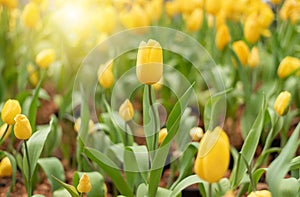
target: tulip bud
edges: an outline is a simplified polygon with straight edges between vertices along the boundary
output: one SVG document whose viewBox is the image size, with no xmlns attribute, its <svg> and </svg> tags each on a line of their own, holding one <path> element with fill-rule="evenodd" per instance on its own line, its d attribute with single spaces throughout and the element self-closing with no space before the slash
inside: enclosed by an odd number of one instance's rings
<svg viewBox="0 0 300 197">
<path fill-rule="evenodd" d="M 291 99 L 291 95 L 288 91 L 284 91 L 280 93 L 277 98 L 274 104 L 274 109 L 279 116 L 281 116 L 285 115 L 288 111 Z"/>
<path fill-rule="evenodd" d="M 8 177 L 12 175 L 12 168 L 11 163 L 8 157 L 5 157 L 1 160 L 0 165 L 0 177 Z"/>
<path fill-rule="evenodd" d="M 56 55 L 54 50 L 52 49 L 45 49 L 41 51 L 40 51 L 36 57 L 36 63 L 39 67 L 43 69 L 47 69 L 48 68 L 50 64 L 54 62 L 55 58 Z"/>
<path fill-rule="evenodd" d="M 232 190 L 228 190 L 223 197 L 235 197 L 234 192 Z"/>
<path fill-rule="evenodd" d="M 89 178 L 86 174 L 85 172 L 80 179 L 79 182 L 79 183 L 77 187 L 77 190 L 81 193 L 88 193 L 92 188 L 92 184 L 91 186 Z"/>
<path fill-rule="evenodd" d="M 225 25 L 227 24 L 222 24 L 217 30 L 216 34 L 216 38 L 215 42 L 218 49 L 218 50 L 222 51 L 226 45 L 230 42 L 231 36 L 230 38 L 230 33 L 227 26 Z"/>
<path fill-rule="evenodd" d="M 36 87 L 39 81 L 39 74 L 37 70 L 35 70 L 32 64 L 29 64 L 27 67 L 28 76 L 29 78 L 29 82 L 35 87 Z"/>
<path fill-rule="evenodd" d="M 16 124 L 15 122 L 14 129 L 14 133 L 16 137 L 17 138 L 21 140 L 26 140 L 30 138 L 32 133 L 32 129 L 30 123 L 28 119 L 25 115 L 21 114 L 18 114 L 15 118 Z"/>
<path fill-rule="evenodd" d="M 129 99 L 126 99 L 121 105 L 119 109 L 119 114 L 122 119 L 127 122 L 131 120 L 132 120 L 132 119 L 134 115 L 134 109 L 131 102 L 130 103 Z"/>
<path fill-rule="evenodd" d="M 258 41 L 260 37 L 261 32 L 261 28 L 259 24 L 258 23 L 257 18 L 253 17 L 254 16 L 249 16 L 246 20 L 246 21 L 244 25 L 244 36 L 246 40 L 250 43 L 254 43 Z"/>
<path fill-rule="evenodd" d="M 13 99 L 10 99 L 6 101 L 3 107 L 1 116 L 3 121 L 4 122 L 8 124 L 14 124 L 15 122 L 14 118 L 15 118 L 16 115 L 21 113 L 21 107 L 18 101 Z"/>
<path fill-rule="evenodd" d="M 38 6 L 34 3 L 31 2 L 26 5 L 22 13 L 22 14 L 21 18 L 24 25 L 25 26 L 29 28 L 35 28 L 40 19 L 40 15 Z"/>
<path fill-rule="evenodd" d="M 137 77 L 138 79 L 141 83 L 151 85 L 159 81 L 162 76 L 163 70 L 163 58 L 162 49 L 160 45 L 157 41 L 150 39 L 147 43 L 143 41 L 140 43 L 138 52 L 137 56 L 136 71 Z"/>
<path fill-rule="evenodd" d="M 297 76 L 300 75 L 300 59 L 294 57 L 286 56 L 281 62 L 278 68 L 277 72 L 278 76 L 282 79 L 286 78 L 295 73 L 296 73 Z"/>
<path fill-rule="evenodd" d="M 193 32 L 194 32 L 200 29 L 202 25 L 203 21 L 203 10 L 198 8 L 199 9 L 195 9 L 191 14 L 187 15 L 186 14 L 184 18 L 186 25 L 186 26 L 188 30 L 188 31 Z"/>
<path fill-rule="evenodd" d="M 249 49 L 245 42 L 241 40 L 239 41 L 234 42 L 232 46 L 234 51 L 238 57 L 242 65 L 245 66 L 247 64 L 248 60 L 249 53 Z"/>
<path fill-rule="evenodd" d="M 75 132 L 76 132 L 78 133 L 80 129 L 81 125 L 81 118 L 77 118 L 79 119 L 76 119 L 74 126 L 74 128 Z M 95 131 L 94 126 L 94 122 L 91 120 L 89 120 L 89 123 L 88 127 L 89 125 L 88 132 L 89 134 L 93 133 Z"/>
<path fill-rule="evenodd" d="M 259 52 L 257 47 L 255 45 L 251 50 L 250 55 L 248 59 L 248 65 L 253 68 L 257 66 L 259 63 Z"/>
<path fill-rule="evenodd" d="M 158 140 L 158 144 L 161 144 L 164 140 L 166 137 L 168 133 L 166 128 L 164 128 L 160 130 L 159 133 Z"/>
<path fill-rule="evenodd" d="M 0 128 L 0 137 L 1 139 L 4 134 L 6 129 L 7 129 L 7 131 L 4 137 L 3 136 L 3 141 L 7 139 L 7 138 L 10 134 L 11 133 L 12 125 L 9 125 L 5 123 L 6 124 L 3 124 Z M 9 128 L 6 127 L 9 126 Z"/>
<path fill-rule="evenodd" d="M 225 174 L 227 170 L 229 164 L 230 156 L 230 147 L 229 140 L 227 135 L 220 127 L 216 127 L 213 131 L 209 131 L 204 134 L 203 138 L 200 142 L 197 157 L 195 163 L 194 169 L 196 174 L 202 179 L 210 183 L 218 182 Z"/>
<path fill-rule="evenodd" d="M 259 191 L 252 192 L 246 197 L 272 197 L 272 195 L 270 191 L 266 190 L 261 190 Z"/>
<path fill-rule="evenodd" d="M 222 6 L 222 1 L 216 0 L 206 0 L 205 2 L 205 6 L 206 12 L 210 14 L 215 15 L 218 13 Z"/>
<path fill-rule="evenodd" d="M 98 81 L 101 86 L 107 89 L 108 88 L 109 88 L 113 85 L 114 81 L 114 77 L 112 69 L 113 63 L 113 59 L 105 64 L 100 66 L 98 72 Z"/>
<path fill-rule="evenodd" d="M 165 4 L 165 10 L 168 16 L 172 17 L 175 16 L 178 12 L 179 14 L 179 5 L 177 1 L 166 1 Z"/>
<path fill-rule="evenodd" d="M 203 136 L 203 129 L 200 127 L 195 127 L 190 130 L 190 135 L 193 141 L 200 141 L 200 140 Z"/>
</svg>

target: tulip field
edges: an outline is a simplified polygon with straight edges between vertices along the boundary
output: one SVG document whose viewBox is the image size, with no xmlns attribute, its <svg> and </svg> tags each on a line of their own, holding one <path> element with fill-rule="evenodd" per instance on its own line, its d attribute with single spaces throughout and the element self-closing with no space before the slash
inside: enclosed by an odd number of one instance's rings
<svg viewBox="0 0 300 197">
<path fill-rule="evenodd" d="M 0 196 L 23 197 L 29 196 L 40 197 L 113 197 L 118 196 L 135 197 L 300 197 L 300 0 L 47 0 L 0 0 Z"/>
</svg>

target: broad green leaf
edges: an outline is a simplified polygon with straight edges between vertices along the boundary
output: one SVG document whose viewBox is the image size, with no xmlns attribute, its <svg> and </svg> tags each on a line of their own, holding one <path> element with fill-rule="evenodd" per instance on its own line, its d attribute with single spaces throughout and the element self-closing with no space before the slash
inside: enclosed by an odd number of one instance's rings
<svg viewBox="0 0 300 197">
<path fill-rule="evenodd" d="M 65 189 L 59 189 L 61 190 L 57 190 L 53 192 L 53 197 L 72 197 L 72 195 Z"/>
<path fill-rule="evenodd" d="M 281 184 L 279 186 L 279 192 L 278 196 L 283 197 L 295 197 L 299 196 L 300 192 L 299 194 L 300 188 L 300 184 L 297 179 L 293 178 L 289 178 L 281 180 Z"/>
<path fill-rule="evenodd" d="M 24 154 L 23 161 L 23 171 L 26 178 L 28 181 L 28 177 L 32 177 L 32 176 L 34 172 L 39 158 L 41 154 L 46 140 L 51 130 L 53 122 L 53 118 L 50 122 L 49 126 L 40 130 L 35 132 L 29 139 L 27 142 L 28 149 L 29 155 L 30 165 L 30 170 L 31 174 L 29 174 L 28 170 L 27 157 L 25 153 L 25 149 L 23 145 L 23 156 Z"/>
<path fill-rule="evenodd" d="M 100 168 L 106 172 L 106 173 L 112 180 L 121 194 L 128 196 L 133 196 L 133 192 L 129 186 L 127 182 L 126 183 L 118 167 L 114 162 L 109 159 L 106 155 L 94 149 L 90 148 L 86 148 L 85 147 L 84 152 L 90 159 L 98 164 Z"/>
<path fill-rule="evenodd" d="M 300 156 L 296 156 L 298 157 L 293 158 L 291 162 L 290 163 L 290 168 L 291 170 L 300 169 Z"/>
<path fill-rule="evenodd" d="M 78 193 L 76 188 L 73 186 L 69 184 L 67 184 L 57 178 L 53 176 L 54 180 L 56 180 L 61 186 L 67 190 L 72 197 L 79 197 L 79 193 Z"/>
<path fill-rule="evenodd" d="M 52 125 L 51 130 L 45 143 L 44 152 L 46 156 L 52 155 L 51 154 L 57 147 L 61 145 L 62 130 L 58 122 L 58 120 L 53 114 L 51 118 L 53 120 L 53 124 Z"/>
<path fill-rule="evenodd" d="M 280 195 L 280 189 L 279 189 L 282 183 L 282 181 L 284 177 L 289 170 L 290 166 L 290 162 L 291 162 L 295 154 L 298 147 L 298 143 L 300 130 L 300 123 L 299 123 L 285 146 L 280 154 L 270 165 L 267 172 L 266 177 L 269 188 L 269 189 L 274 197 L 279 197 Z"/>
<path fill-rule="evenodd" d="M 105 196 L 104 183 L 104 179 L 102 175 L 98 172 L 85 172 L 89 178 L 91 183 L 92 187 L 91 191 L 87 193 L 87 197 L 92 197 L 96 196 L 99 197 L 103 197 Z M 73 185 L 77 186 L 79 183 L 79 181 L 82 176 L 84 172 L 75 172 L 73 178 Z"/>
<path fill-rule="evenodd" d="M 266 108 L 266 100 L 264 95 L 262 105 L 260 111 L 245 140 L 241 150 L 240 152 L 249 164 L 253 159 L 256 149 L 257 146 L 262 132 L 265 114 Z M 239 185 L 246 171 L 246 167 L 245 163 L 240 160 L 240 162 L 235 163 L 230 179 L 232 183 L 232 187 L 234 188 Z"/>
<path fill-rule="evenodd" d="M 203 183 L 204 181 L 200 179 L 197 175 L 192 175 L 188 177 L 187 177 L 180 182 L 178 184 L 173 190 L 171 196 L 176 196 L 181 193 L 181 191 L 187 187 L 197 183 Z"/>
<path fill-rule="evenodd" d="M 194 84 L 193 83 L 177 102 L 174 107 L 169 116 L 166 124 L 168 132 L 168 134 L 160 146 L 160 147 L 156 152 L 151 169 L 150 175 L 149 190 L 149 195 L 150 197 L 154 197 L 156 193 L 161 176 L 163 168 L 165 164 L 166 158 L 168 154 L 170 146 L 171 146 L 171 141 L 176 134 L 178 130 L 182 114 L 183 114 L 187 106 L 192 93 Z"/>
<path fill-rule="evenodd" d="M 64 169 L 60 161 L 55 157 L 51 157 L 47 158 L 40 158 L 38 161 L 38 163 L 45 173 L 51 186 L 52 190 L 53 191 L 54 191 L 60 188 L 61 186 L 58 182 L 54 180 L 52 176 L 54 176 L 63 181 L 65 181 Z"/>
<path fill-rule="evenodd" d="M 252 175 L 254 182 L 255 185 L 254 186 L 255 189 L 257 185 L 259 181 L 259 180 L 263 174 L 268 170 L 264 168 L 260 168 L 256 170 L 255 170 Z M 252 192 L 252 185 L 250 185 L 248 191 L 248 193 Z"/>
<path fill-rule="evenodd" d="M 137 190 L 137 192 L 136 197 L 143 197 L 147 196 L 148 192 L 148 187 L 145 183 L 141 183 L 143 184 L 140 184 Z M 171 197 L 172 195 L 171 196 L 172 191 L 169 190 L 164 188 L 159 187 L 157 188 L 157 192 L 155 196 L 156 197 Z"/>
</svg>

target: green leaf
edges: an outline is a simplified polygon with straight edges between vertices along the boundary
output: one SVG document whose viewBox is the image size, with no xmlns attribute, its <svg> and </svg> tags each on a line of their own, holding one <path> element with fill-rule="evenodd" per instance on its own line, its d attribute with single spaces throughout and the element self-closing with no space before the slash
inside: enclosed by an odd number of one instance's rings
<svg viewBox="0 0 300 197">
<path fill-rule="evenodd" d="M 262 132 L 265 114 L 266 108 L 266 99 L 264 95 L 262 105 L 260 111 L 245 140 L 242 148 L 240 152 L 249 164 L 253 159 L 256 149 L 257 146 Z M 232 187 L 234 188 L 239 185 L 246 171 L 246 166 L 244 162 L 241 161 L 234 164 L 233 172 L 230 177 L 232 183 Z"/>
<path fill-rule="evenodd" d="M 65 181 L 64 169 L 60 161 L 55 157 L 51 157 L 47 158 L 41 158 L 37 161 L 40 166 L 44 171 L 47 177 L 52 189 L 52 191 L 54 191 L 60 188 L 61 186 L 58 182 L 54 180 L 52 176 L 54 176 L 58 178 L 63 181 Z"/>
<path fill-rule="evenodd" d="M 90 148 L 86 148 L 85 147 L 84 152 L 90 159 L 98 164 L 100 168 L 102 168 L 112 180 L 121 194 L 128 196 L 133 196 L 133 192 L 129 186 L 127 182 L 126 183 L 118 167 L 114 162 L 109 159 L 106 155 L 94 149 Z"/>
<path fill-rule="evenodd" d="M 169 151 L 169 149 L 171 145 L 171 141 L 176 134 L 178 130 L 182 114 L 183 114 L 191 97 L 192 91 L 193 93 L 193 88 L 194 84 L 192 84 L 177 102 L 174 107 L 169 116 L 166 124 L 168 132 L 168 134 L 160 146 L 160 147 L 156 152 L 151 169 L 150 175 L 149 190 L 149 195 L 150 197 L 154 197 L 156 193 L 161 176 L 163 168 L 165 164 L 165 161 Z"/>
<path fill-rule="evenodd" d="M 87 193 L 87 195 L 88 197 L 92 197 L 96 196 L 99 197 L 103 197 L 105 196 L 104 183 L 104 179 L 102 175 L 98 172 L 85 172 L 89 178 L 91 183 L 92 187 L 91 191 Z M 79 183 L 79 181 L 82 176 L 84 172 L 75 172 L 73 178 L 73 185 L 77 186 Z"/>
<path fill-rule="evenodd" d="M 79 197 L 79 195 L 76 188 L 73 186 L 65 183 L 57 178 L 53 176 L 52 176 L 54 179 L 55 180 L 64 188 L 67 190 L 72 197 Z"/>
<path fill-rule="evenodd" d="M 52 155 L 51 154 L 57 147 L 61 145 L 62 130 L 59 124 L 58 125 L 58 120 L 55 115 L 52 115 L 51 119 L 53 120 L 53 124 L 51 128 L 51 130 L 49 134 L 45 143 L 44 152 L 46 156 Z"/>
<path fill-rule="evenodd" d="M 31 136 L 27 142 L 29 155 L 30 165 L 31 165 L 30 168 L 31 174 L 28 174 L 28 167 L 27 160 L 27 156 L 25 153 L 25 148 L 23 148 L 23 156 L 24 154 L 23 161 L 23 172 L 27 180 L 29 176 L 30 178 L 33 174 L 35 170 L 37 163 L 42 151 L 46 140 L 51 130 L 53 122 L 53 118 L 50 122 L 49 126 L 40 130 L 36 132 Z"/>
<path fill-rule="evenodd" d="M 197 183 L 204 183 L 204 181 L 200 179 L 197 175 L 192 175 L 188 177 L 187 177 L 180 182 L 178 184 L 174 189 L 172 192 L 171 196 L 176 196 L 181 193 L 181 191 L 187 187 Z"/>
<path fill-rule="evenodd" d="M 300 184 L 297 179 L 293 178 L 289 178 L 281 180 L 280 189 L 279 187 L 279 192 L 278 196 L 286 196 L 295 197 L 299 196 Z"/>
<path fill-rule="evenodd" d="M 61 190 L 57 190 L 53 192 L 53 197 L 72 197 L 72 195 L 65 189 L 59 189 Z"/>
<path fill-rule="evenodd" d="M 291 162 L 290 163 L 290 169 L 293 170 L 300 169 L 300 156 L 296 156 L 298 157 L 293 158 Z"/>
<path fill-rule="evenodd" d="M 136 197 L 143 197 L 147 196 L 148 192 L 148 186 L 146 184 L 142 183 L 143 184 L 140 184 L 137 190 L 137 192 Z M 157 192 L 155 196 L 158 197 L 171 197 L 171 193 L 173 193 L 169 190 L 164 188 L 158 187 L 157 190 Z"/>
<path fill-rule="evenodd" d="M 288 141 L 286 145 L 282 150 L 282 151 L 278 157 L 271 163 L 267 172 L 266 177 L 269 188 L 271 192 L 274 197 L 278 197 L 282 195 L 280 195 L 280 190 L 283 178 L 289 170 L 290 166 L 290 162 L 292 161 L 293 157 L 295 154 L 298 147 L 298 142 L 300 130 L 300 123 L 299 123 Z"/>
<path fill-rule="evenodd" d="M 38 194 L 34 194 L 36 195 L 32 195 L 32 197 L 46 197 L 44 195 Z"/>
<path fill-rule="evenodd" d="M 260 169 L 255 170 L 252 175 L 254 182 L 255 185 L 254 186 L 255 189 L 257 185 L 259 181 L 259 180 L 263 174 L 268 170 L 264 168 L 260 168 Z M 249 192 L 253 190 L 252 189 L 252 186 L 250 185 L 249 189 L 251 189 L 251 190 L 248 190 Z"/>
</svg>

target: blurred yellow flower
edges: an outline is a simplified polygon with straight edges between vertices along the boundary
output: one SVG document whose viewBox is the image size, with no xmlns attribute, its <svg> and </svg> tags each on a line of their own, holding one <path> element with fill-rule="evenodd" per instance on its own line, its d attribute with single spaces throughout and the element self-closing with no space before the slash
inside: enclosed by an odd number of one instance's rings
<svg viewBox="0 0 300 197">
<path fill-rule="evenodd" d="M 25 26 L 29 28 L 35 28 L 38 23 L 40 19 L 40 15 L 38 6 L 35 3 L 31 2 L 27 4 L 24 9 L 21 16 L 22 22 L 24 25 Z"/>
<path fill-rule="evenodd" d="M 76 132 L 78 133 L 80 129 L 81 125 L 81 118 L 79 118 L 81 117 L 77 118 L 75 122 L 74 127 L 75 132 Z M 91 120 L 89 120 L 88 129 L 88 133 L 90 134 L 95 132 L 96 130 L 94 128 L 94 122 Z"/>
<path fill-rule="evenodd" d="M 221 51 L 223 50 L 225 46 L 229 43 L 231 38 L 229 30 L 227 26 L 225 25 L 227 24 L 224 24 L 222 25 L 217 29 L 215 42 L 216 44 L 217 49 Z"/>
<path fill-rule="evenodd" d="M 1 3 L 9 9 L 13 9 L 17 8 L 18 4 L 18 0 L 2 0 L 2 2 Z"/>
<path fill-rule="evenodd" d="M 259 63 L 260 58 L 259 57 L 259 51 L 257 47 L 255 45 L 251 50 L 248 60 L 248 65 L 253 68 L 257 66 Z"/>
<path fill-rule="evenodd" d="M 244 26 L 244 36 L 246 40 L 250 43 L 254 43 L 258 41 L 260 37 L 261 33 L 261 28 L 256 18 L 249 16 L 246 20 Z"/>
<path fill-rule="evenodd" d="M 89 178 L 86 173 L 83 173 L 82 177 L 80 178 L 79 183 L 77 186 L 77 190 L 81 193 L 86 193 L 90 192 L 91 188 L 92 190 L 92 186 L 89 179 Z"/>
<path fill-rule="evenodd" d="M 165 10 L 168 16 L 172 17 L 177 14 L 178 14 L 180 9 L 179 5 L 177 1 L 169 1 L 165 2 Z"/>
<path fill-rule="evenodd" d="M 96 21 L 94 22 L 96 23 L 95 25 L 98 31 L 101 33 L 111 34 L 114 30 L 117 22 L 117 14 L 115 8 L 111 6 L 110 6 L 103 7 L 102 6 L 94 17 Z"/>
<path fill-rule="evenodd" d="M 15 122 L 14 129 L 14 133 L 17 139 L 24 140 L 26 140 L 30 138 L 32 133 L 32 129 L 30 123 L 28 119 L 25 115 L 21 114 L 18 114 L 15 118 L 16 124 Z"/>
<path fill-rule="evenodd" d="M 45 49 L 39 52 L 36 57 L 35 61 L 38 66 L 43 69 L 47 69 L 50 65 L 50 64 L 54 62 L 55 60 L 56 55 L 54 49 L 50 48 L 49 49 Z"/>
<path fill-rule="evenodd" d="M 204 135 L 203 130 L 201 127 L 193 127 L 190 131 L 189 133 L 193 141 L 200 141 L 200 140 L 203 136 Z"/>
<path fill-rule="evenodd" d="M 283 1 L 281 0 L 271 0 L 272 3 L 276 5 L 281 3 Z"/>
<path fill-rule="evenodd" d="M 232 190 L 228 190 L 223 197 L 235 197 L 234 192 Z"/>
<path fill-rule="evenodd" d="M 9 125 L 5 123 L 0 127 L 0 138 L 2 138 L 2 136 L 3 136 L 5 131 L 8 125 L 9 128 L 8 128 L 6 133 L 4 137 L 3 137 L 3 141 L 5 141 L 10 134 L 12 129 L 12 125 Z"/>
<path fill-rule="evenodd" d="M 246 197 L 272 197 L 272 195 L 270 191 L 266 190 L 261 190 L 259 191 L 252 192 Z"/>
<path fill-rule="evenodd" d="M 114 77 L 112 68 L 113 66 L 113 60 L 111 60 L 106 63 L 100 66 L 98 70 L 98 81 L 101 86 L 106 89 L 112 87 L 112 86 L 114 83 Z"/>
<path fill-rule="evenodd" d="M 285 0 L 282 7 L 281 8 L 280 13 L 280 17 L 284 20 L 291 20 L 292 23 L 295 24 L 300 20 L 300 3 L 299 1 L 291 0 Z"/>
<path fill-rule="evenodd" d="M 150 85 L 158 82 L 162 76 L 163 72 L 163 54 L 162 49 L 160 45 L 157 41 L 150 39 L 147 43 L 143 41 L 140 43 L 137 56 L 136 71 L 137 77 L 138 79 L 141 83 Z"/>
<path fill-rule="evenodd" d="M 291 95 L 290 92 L 286 91 L 284 91 L 280 93 L 277 98 L 274 104 L 274 109 L 276 113 L 280 116 L 282 116 L 286 114 L 288 112 L 291 99 Z"/>
<path fill-rule="evenodd" d="M 134 109 L 132 103 L 128 100 L 130 99 L 126 99 L 121 105 L 119 108 L 119 114 L 122 119 L 126 122 L 130 121 L 130 119 L 131 121 L 134 115 Z"/>
<path fill-rule="evenodd" d="M 164 128 L 160 130 L 159 133 L 158 140 L 158 144 L 161 144 L 164 140 L 166 137 L 168 133 L 168 132 L 166 128 Z"/>
<path fill-rule="evenodd" d="M 154 0 L 147 2 L 145 6 L 145 9 L 149 19 L 153 22 L 155 22 L 159 20 L 162 14 L 163 0 Z"/>
<path fill-rule="evenodd" d="M 146 26 L 150 25 L 150 20 L 147 14 L 144 13 L 146 13 L 145 9 L 140 6 L 135 4 L 131 9 L 130 11 L 124 11 L 120 13 L 120 19 L 121 23 L 126 27 L 124 28 L 133 28 Z"/>
<path fill-rule="evenodd" d="M 8 157 L 5 157 L 1 160 L 0 165 L 0 177 L 10 177 L 12 174 L 12 168 L 11 163 Z"/>
<path fill-rule="evenodd" d="M 39 81 L 39 74 L 37 70 L 35 70 L 32 64 L 28 64 L 27 66 L 27 70 L 29 79 L 29 82 L 35 87 L 36 87 Z"/>
<path fill-rule="evenodd" d="M 3 122 L 7 123 L 8 124 L 14 124 L 15 122 L 14 117 L 15 119 L 15 116 L 21 113 L 21 107 L 18 100 L 10 99 L 8 99 L 5 103 L 2 109 L 1 115 Z"/>
<path fill-rule="evenodd" d="M 300 74 L 300 59 L 294 57 L 288 56 L 287 55 L 281 62 L 278 68 L 277 72 L 278 76 L 282 79 L 289 77 L 291 75 L 296 74 L 298 77 Z"/>
<path fill-rule="evenodd" d="M 202 179 L 210 183 L 218 182 L 225 174 L 227 170 L 229 164 L 230 156 L 230 145 L 228 137 L 226 133 L 220 127 L 216 127 L 213 131 L 209 131 L 205 133 L 199 145 L 197 157 L 194 166 L 195 173 Z"/>
<path fill-rule="evenodd" d="M 240 40 L 241 41 L 235 41 L 232 45 L 234 51 L 238 57 L 242 65 L 245 66 L 247 64 L 248 60 L 249 53 L 249 49 L 247 45 L 244 41 Z"/>
<path fill-rule="evenodd" d="M 184 17 L 183 17 L 188 31 L 193 32 L 197 31 L 201 28 L 203 21 L 203 10 L 198 8 L 199 9 L 195 9 L 191 14 L 185 14 Z"/>
<path fill-rule="evenodd" d="M 210 14 L 215 15 L 218 13 L 222 6 L 222 2 L 224 1 L 214 0 L 206 0 L 205 3 L 205 8 L 206 12 Z"/>
</svg>

